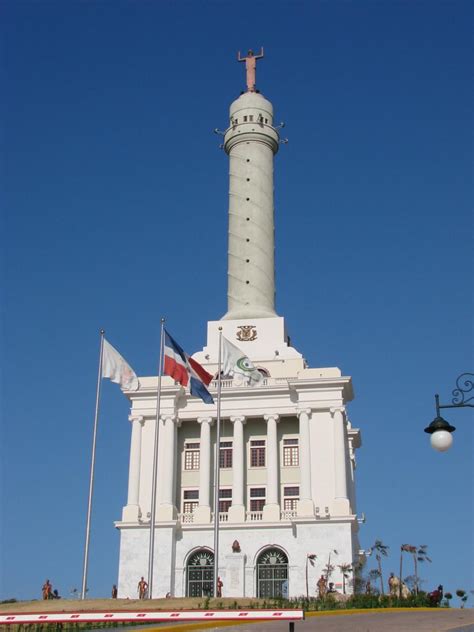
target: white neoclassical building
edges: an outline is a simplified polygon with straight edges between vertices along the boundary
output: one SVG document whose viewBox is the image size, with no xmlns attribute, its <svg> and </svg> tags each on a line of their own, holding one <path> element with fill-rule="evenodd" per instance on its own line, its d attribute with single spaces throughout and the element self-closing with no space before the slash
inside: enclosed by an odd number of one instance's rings
<svg viewBox="0 0 474 632">
<path fill-rule="evenodd" d="M 347 405 L 353 398 L 351 379 L 336 368 L 311 368 L 290 342 L 283 319 L 274 310 L 274 249 L 273 160 L 280 143 L 278 131 L 273 125 L 273 105 L 256 90 L 250 52 L 247 58 L 247 91 L 232 103 L 223 145 L 230 162 L 228 283 L 228 311 L 222 319 L 208 323 L 206 347 L 192 356 L 214 375 L 218 365 L 218 328 L 253 361 L 265 377 L 257 387 L 239 385 L 228 379 L 222 382 L 220 447 L 216 447 L 216 407 L 192 397 L 170 378 L 163 376 L 158 427 L 158 475 L 153 584 L 153 596 L 199 596 L 211 593 L 214 567 L 213 536 L 214 519 L 219 520 L 219 574 L 224 582 L 223 597 L 257 596 L 262 597 L 306 595 L 306 573 L 308 567 L 310 594 L 315 594 L 315 584 L 330 556 L 335 568 L 330 579 L 337 586 L 343 582 L 338 565 L 358 561 L 359 548 L 355 490 L 355 449 L 361 446 L 360 432 L 348 420 Z M 125 392 L 131 403 L 131 437 L 128 501 L 116 526 L 120 531 L 119 597 L 136 597 L 138 578 L 147 575 L 148 563 L 153 453 L 156 422 L 157 377 L 141 377 L 139 390 Z M 213 510 L 215 458 L 220 462 L 219 511 L 215 518 Z M 317 554 L 316 566 L 308 566 L 308 554 Z M 215 396 L 216 382 L 209 388 Z"/>
</svg>

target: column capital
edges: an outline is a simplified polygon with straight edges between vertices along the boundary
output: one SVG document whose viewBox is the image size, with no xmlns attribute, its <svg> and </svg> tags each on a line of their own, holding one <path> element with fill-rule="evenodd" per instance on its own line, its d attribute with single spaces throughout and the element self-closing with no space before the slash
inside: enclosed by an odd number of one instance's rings
<svg viewBox="0 0 474 632">
<path fill-rule="evenodd" d="M 246 422 L 246 417 L 244 416 L 232 416 L 231 415 L 230 420 L 231 423 L 240 422 L 243 424 L 247 423 Z"/>
<path fill-rule="evenodd" d="M 165 422 L 170 421 L 179 427 L 181 425 L 181 421 L 176 414 L 162 414 L 164 415 L 160 415 L 160 419 L 165 423 Z"/>
<path fill-rule="evenodd" d="M 341 406 L 339 407 L 332 407 L 329 409 L 331 416 L 334 416 L 338 412 L 342 413 L 343 415 L 346 409 L 345 406 Z"/>
<path fill-rule="evenodd" d="M 274 420 L 277 424 L 280 420 L 280 416 L 278 414 L 272 413 L 270 414 L 268 414 L 264 415 L 264 420 L 268 422 L 269 421 Z"/>
<path fill-rule="evenodd" d="M 144 416 L 138 415 L 130 415 L 129 414 L 128 419 L 132 424 L 135 421 L 139 422 L 143 427 L 145 421 Z"/>
<path fill-rule="evenodd" d="M 310 415 L 312 411 L 312 409 L 310 408 L 300 408 L 302 409 L 297 409 L 297 415 L 298 417 L 302 414 Z"/>
<path fill-rule="evenodd" d="M 210 425 L 212 425 L 214 421 L 215 420 L 211 417 L 198 417 L 196 420 L 198 424 L 202 424 L 207 423 Z"/>
</svg>

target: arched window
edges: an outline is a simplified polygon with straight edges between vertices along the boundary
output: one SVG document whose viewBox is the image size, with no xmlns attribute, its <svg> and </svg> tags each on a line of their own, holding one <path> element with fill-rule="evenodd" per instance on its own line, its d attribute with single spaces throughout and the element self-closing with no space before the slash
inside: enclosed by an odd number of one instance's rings
<svg viewBox="0 0 474 632">
<path fill-rule="evenodd" d="M 259 556 L 257 560 L 257 597 L 262 598 L 269 598 L 288 597 L 288 559 L 285 553 L 280 549 L 275 547 L 264 550 Z"/>
<path fill-rule="evenodd" d="M 189 558 L 186 567 L 186 597 L 193 597 L 212 596 L 213 592 L 214 568 L 214 555 L 212 551 L 205 549 L 200 549 L 192 554 Z"/>
</svg>

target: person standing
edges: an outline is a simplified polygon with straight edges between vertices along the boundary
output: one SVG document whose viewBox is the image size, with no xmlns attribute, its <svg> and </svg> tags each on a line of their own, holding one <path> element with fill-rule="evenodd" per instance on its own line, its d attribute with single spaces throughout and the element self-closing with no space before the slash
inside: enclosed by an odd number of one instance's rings
<svg viewBox="0 0 474 632">
<path fill-rule="evenodd" d="M 317 583 L 317 587 L 319 596 L 319 598 L 324 598 L 326 594 L 327 584 L 327 582 L 323 574 L 322 576 L 321 574 L 320 578 Z"/>
<path fill-rule="evenodd" d="M 138 583 L 138 589 L 139 599 L 145 599 L 148 587 L 148 585 L 143 576 L 142 576 L 140 581 Z"/>
<path fill-rule="evenodd" d="M 112 590 L 111 595 L 113 599 L 116 599 L 118 594 L 118 590 L 116 585 L 114 584 L 112 588 Z"/>
<path fill-rule="evenodd" d="M 223 582 L 220 576 L 218 576 L 217 585 L 217 597 L 222 597 L 222 594 Z"/>
<path fill-rule="evenodd" d="M 44 584 L 43 583 L 42 590 L 42 596 L 43 600 L 47 600 L 52 598 L 52 586 L 48 578 Z"/>
</svg>

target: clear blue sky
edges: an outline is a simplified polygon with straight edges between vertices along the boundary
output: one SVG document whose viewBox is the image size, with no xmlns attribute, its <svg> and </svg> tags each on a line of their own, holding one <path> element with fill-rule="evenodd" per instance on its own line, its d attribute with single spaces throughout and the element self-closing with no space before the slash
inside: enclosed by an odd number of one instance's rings
<svg viewBox="0 0 474 632">
<path fill-rule="evenodd" d="M 422 429 L 434 418 L 434 392 L 447 404 L 458 374 L 474 369 L 472 323 L 472 138 L 473 4 L 468 1 L 249 2 L 4 1 L 1 5 L 2 73 L 4 81 L 2 170 L 3 316 L 1 598 L 37 598 L 47 576 L 65 597 L 72 587 L 80 587 L 100 326 L 141 376 L 156 373 L 160 316 L 166 316 L 169 330 L 190 354 L 205 345 L 206 322 L 226 312 L 227 191 L 228 163 L 212 130 L 226 127 L 229 103 L 244 89 L 244 70 L 235 53 L 264 45 L 266 56 L 258 69 L 258 87 L 271 101 L 290 141 L 275 158 L 277 309 L 286 318 L 292 341 L 312 366 L 338 366 L 353 379 L 356 398 L 350 406 L 351 422 L 362 429 L 363 445 L 357 456 L 358 508 L 368 518 L 359 535 L 365 549 L 378 537 L 391 548 L 385 572 L 397 571 L 400 543 L 427 544 L 433 561 L 420 569 L 426 588 L 473 589 L 473 413 L 469 408 L 444 414 L 457 428 L 450 453 L 434 453 Z M 89 580 L 91 596 L 107 596 L 117 577 L 119 536 L 113 525 L 126 501 L 130 431 L 127 402 L 116 385 L 105 382 L 99 433 Z"/>
</svg>

